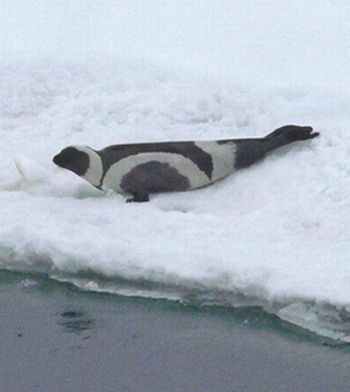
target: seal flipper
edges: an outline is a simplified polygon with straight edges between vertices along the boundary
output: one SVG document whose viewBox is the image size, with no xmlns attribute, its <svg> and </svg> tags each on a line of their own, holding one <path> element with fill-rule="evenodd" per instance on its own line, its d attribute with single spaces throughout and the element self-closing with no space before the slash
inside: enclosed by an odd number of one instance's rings
<svg viewBox="0 0 350 392">
<path fill-rule="evenodd" d="M 280 128 L 265 136 L 264 141 L 267 152 L 275 149 L 284 145 L 297 141 L 311 139 L 320 135 L 318 132 L 313 132 L 313 128 L 308 126 L 304 127 L 292 125 L 288 125 Z"/>
<path fill-rule="evenodd" d="M 129 198 L 125 201 L 128 202 L 148 202 L 149 200 L 149 194 L 146 192 L 131 192 L 133 196 L 132 198 Z"/>
<path fill-rule="evenodd" d="M 292 125 L 288 125 L 277 129 L 269 134 L 262 138 L 243 139 L 233 140 L 235 143 L 237 148 L 236 155 L 235 168 L 238 169 L 248 167 L 264 157 L 268 152 L 293 142 L 315 138 L 320 134 L 317 132 L 313 132 L 313 128 L 308 126 L 306 127 Z"/>
</svg>

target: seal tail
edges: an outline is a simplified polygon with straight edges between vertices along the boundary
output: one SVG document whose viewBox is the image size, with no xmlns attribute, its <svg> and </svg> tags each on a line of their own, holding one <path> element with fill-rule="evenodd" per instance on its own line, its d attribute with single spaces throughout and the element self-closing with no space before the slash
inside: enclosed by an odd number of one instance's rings
<svg viewBox="0 0 350 392">
<path fill-rule="evenodd" d="M 263 138 L 265 150 L 266 153 L 283 146 L 293 142 L 298 141 L 310 139 L 317 137 L 319 134 L 318 132 L 314 132 L 312 127 L 306 126 L 305 127 L 292 125 L 289 125 L 279 128 L 267 135 Z"/>
<path fill-rule="evenodd" d="M 262 138 L 248 139 L 240 139 L 235 141 L 237 147 L 236 154 L 235 168 L 238 169 L 248 167 L 261 159 L 268 153 L 280 147 L 296 141 L 311 139 L 319 135 L 318 131 L 314 133 L 312 127 L 304 127 L 292 125 L 288 125 L 277 129 L 269 134 Z"/>
</svg>

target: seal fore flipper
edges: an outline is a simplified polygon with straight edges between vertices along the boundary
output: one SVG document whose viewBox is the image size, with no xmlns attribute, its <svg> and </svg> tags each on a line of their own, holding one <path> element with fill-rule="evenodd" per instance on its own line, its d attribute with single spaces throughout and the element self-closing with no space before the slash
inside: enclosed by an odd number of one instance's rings
<svg viewBox="0 0 350 392">
<path fill-rule="evenodd" d="M 141 193 L 137 193 L 133 192 L 132 194 L 133 196 L 132 198 L 128 198 L 126 201 L 127 203 L 132 202 L 148 202 L 149 200 L 149 194 L 145 192 Z"/>
</svg>

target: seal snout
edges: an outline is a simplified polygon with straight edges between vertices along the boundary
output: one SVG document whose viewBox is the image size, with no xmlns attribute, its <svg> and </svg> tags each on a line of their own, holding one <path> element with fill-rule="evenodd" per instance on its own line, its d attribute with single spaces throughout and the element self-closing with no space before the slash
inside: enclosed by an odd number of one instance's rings
<svg viewBox="0 0 350 392">
<path fill-rule="evenodd" d="M 63 165 L 62 164 L 62 161 L 60 155 L 61 154 L 58 154 L 54 156 L 52 160 L 53 162 L 54 163 L 59 166 Z"/>
</svg>

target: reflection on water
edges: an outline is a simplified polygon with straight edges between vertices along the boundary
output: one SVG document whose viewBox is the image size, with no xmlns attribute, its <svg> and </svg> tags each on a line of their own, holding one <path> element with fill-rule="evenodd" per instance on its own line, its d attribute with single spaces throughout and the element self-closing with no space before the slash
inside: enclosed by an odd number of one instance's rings
<svg viewBox="0 0 350 392">
<path fill-rule="evenodd" d="M 66 332 L 80 333 L 89 330 L 94 329 L 95 325 L 94 319 L 90 318 L 88 314 L 85 311 L 68 309 L 64 311 L 59 313 L 58 312 L 59 319 L 58 323 L 63 326 Z"/>
</svg>

